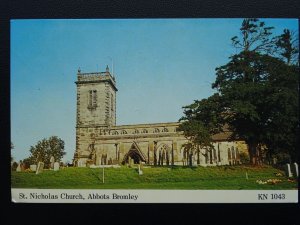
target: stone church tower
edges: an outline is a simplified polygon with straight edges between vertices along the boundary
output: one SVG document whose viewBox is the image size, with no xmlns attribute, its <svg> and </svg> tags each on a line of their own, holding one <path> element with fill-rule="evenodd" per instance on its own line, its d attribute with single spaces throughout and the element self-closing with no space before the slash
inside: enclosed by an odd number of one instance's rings
<svg viewBox="0 0 300 225">
<path fill-rule="evenodd" d="M 75 158 L 78 157 L 78 152 L 86 147 L 87 143 L 86 144 L 87 138 L 79 131 L 84 131 L 89 128 L 90 129 L 108 129 L 111 127 L 116 125 L 116 93 L 117 91 L 115 77 L 110 73 L 108 65 L 105 72 L 82 73 L 80 69 L 78 69 L 76 85 L 77 87 L 77 102 L 76 125 L 76 147 Z M 89 139 L 89 146 L 91 142 Z"/>
<path fill-rule="evenodd" d="M 105 72 L 87 73 L 81 73 L 80 69 L 78 70 L 76 83 L 77 87 L 77 116 L 76 121 L 77 127 L 110 127 L 116 125 L 116 91 L 117 91 L 115 79 L 110 73 L 107 65 Z"/>
</svg>

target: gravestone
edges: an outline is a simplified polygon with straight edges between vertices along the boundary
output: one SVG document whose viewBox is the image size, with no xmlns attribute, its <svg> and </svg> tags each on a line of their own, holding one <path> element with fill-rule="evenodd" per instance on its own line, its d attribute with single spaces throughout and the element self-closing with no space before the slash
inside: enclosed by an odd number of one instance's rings
<svg viewBox="0 0 300 225">
<path fill-rule="evenodd" d="M 35 172 L 37 168 L 37 165 L 30 165 L 30 170 Z"/>
<path fill-rule="evenodd" d="M 292 164 L 292 172 L 295 177 L 299 177 L 299 174 L 298 165 L 296 162 Z"/>
<path fill-rule="evenodd" d="M 143 171 L 141 169 L 140 164 L 138 168 L 139 175 L 143 175 Z"/>
<path fill-rule="evenodd" d="M 54 164 L 55 160 L 53 156 L 51 156 L 50 161 L 50 169 L 54 169 Z"/>
<path fill-rule="evenodd" d="M 293 175 L 291 171 L 291 168 L 289 163 L 288 162 L 285 166 L 285 173 L 287 177 L 292 177 Z"/>
<path fill-rule="evenodd" d="M 42 162 L 38 162 L 37 169 L 36 170 L 36 174 L 38 174 L 42 172 L 44 168 L 44 163 Z"/>
<path fill-rule="evenodd" d="M 16 172 L 21 172 L 21 163 L 19 163 L 16 169 Z"/>
<path fill-rule="evenodd" d="M 59 169 L 59 162 L 55 162 L 54 165 L 54 171 L 58 171 Z"/>
</svg>

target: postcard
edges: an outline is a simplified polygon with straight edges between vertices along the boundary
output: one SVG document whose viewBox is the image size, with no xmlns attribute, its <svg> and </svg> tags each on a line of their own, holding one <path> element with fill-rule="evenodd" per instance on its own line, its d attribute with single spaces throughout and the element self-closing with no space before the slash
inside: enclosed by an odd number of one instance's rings
<svg viewBox="0 0 300 225">
<path fill-rule="evenodd" d="M 55 19 L 11 20 L 11 201 L 18 203 L 298 203 L 298 181 L 299 173 L 297 156 L 299 96 L 298 87 L 299 48 L 297 19 L 260 19 L 250 18 L 228 19 Z"/>
</svg>

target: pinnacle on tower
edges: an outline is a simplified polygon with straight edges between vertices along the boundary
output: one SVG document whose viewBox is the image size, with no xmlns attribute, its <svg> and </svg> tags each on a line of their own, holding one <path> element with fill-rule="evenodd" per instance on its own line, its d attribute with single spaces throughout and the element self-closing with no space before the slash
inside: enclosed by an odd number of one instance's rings
<svg viewBox="0 0 300 225">
<path fill-rule="evenodd" d="M 107 64 L 106 71 L 107 72 L 109 72 L 109 68 Z"/>
<path fill-rule="evenodd" d="M 78 73 L 82 72 L 81 71 L 80 66 L 78 69 Z"/>
</svg>

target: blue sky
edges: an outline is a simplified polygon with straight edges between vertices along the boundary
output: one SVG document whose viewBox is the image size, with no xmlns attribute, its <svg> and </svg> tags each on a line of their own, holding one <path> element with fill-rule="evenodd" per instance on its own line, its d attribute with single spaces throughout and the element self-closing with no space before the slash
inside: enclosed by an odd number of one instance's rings
<svg viewBox="0 0 300 225">
<path fill-rule="evenodd" d="M 75 83 L 77 70 L 80 66 L 82 72 L 105 71 L 106 64 L 110 67 L 116 77 L 118 90 L 117 97 L 117 125 L 130 124 L 178 121 L 183 114 L 182 106 L 190 104 L 196 99 L 206 98 L 212 94 L 211 84 L 215 79 L 215 68 L 224 64 L 228 61 L 228 57 L 236 51 L 231 45 L 230 37 L 237 36 L 242 19 L 126 19 L 122 20 L 112 19 L 102 19 L 98 20 L 11 20 L 11 138 L 16 148 L 11 152 L 16 161 L 29 156 L 29 149 L 40 140 L 55 135 L 65 140 L 65 149 L 67 153 L 62 161 L 71 161 L 75 150 L 76 87 Z M 267 24 L 275 27 L 274 33 L 279 35 L 285 27 L 292 30 L 298 30 L 298 21 L 294 19 L 263 19 Z"/>
</svg>

